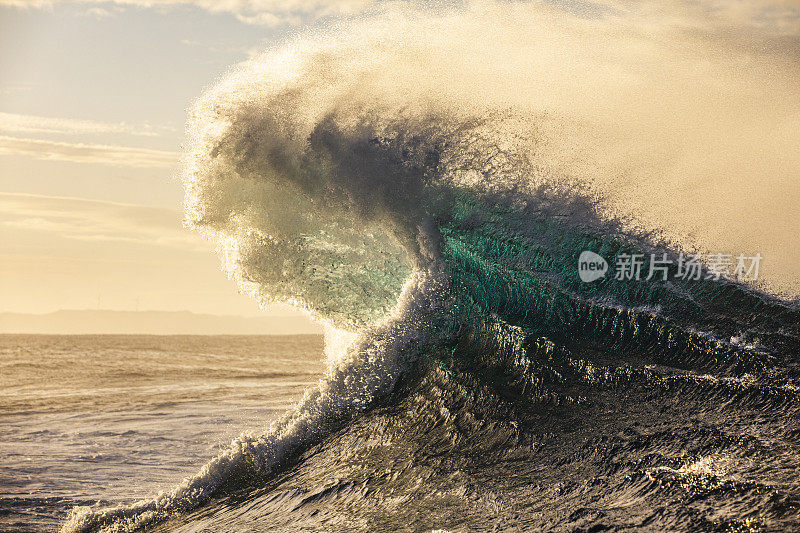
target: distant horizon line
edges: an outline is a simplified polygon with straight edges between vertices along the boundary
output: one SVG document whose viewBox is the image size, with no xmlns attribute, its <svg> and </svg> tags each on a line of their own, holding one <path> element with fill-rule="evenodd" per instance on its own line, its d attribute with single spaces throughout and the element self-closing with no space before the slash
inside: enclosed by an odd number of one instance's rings
<svg viewBox="0 0 800 533">
<path fill-rule="evenodd" d="M 232 314 L 221 314 L 209 312 L 187 310 L 189 309 L 179 310 L 145 309 L 139 310 L 102 308 L 98 309 L 90 308 L 63 308 L 55 310 L 42 312 L 12 311 L 6 310 L 0 310 L 0 315 L 5 314 L 10 314 L 34 316 L 42 316 L 64 312 L 96 312 L 119 313 L 161 313 L 184 314 L 202 315 L 220 317 L 243 318 L 261 318 L 284 317 L 297 317 L 301 315 L 291 313 L 273 314 L 250 315 Z"/>
<path fill-rule="evenodd" d="M 44 313 L 24 313 L 0 311 L 0 333 L 15 334 L 96 334 L 169 335 L 259 335 L 314 334 L 323 333 L 323 325 L 314 321 L 307 315 L 301 313 L 291 314 L 252 316 L 222 315 L 189 311 L 86 309 L 63 309 Z"/>
<path fill-rule="evenodd" d="M 210 336 L 249 337 L 272 336 L 286 337 L 303 336 L 318 336 L 323 337 L 325 333 L 319 332 L 281 333 L 123 333 L 58 333 L 60 332 L 46 333 L 8 332 L 0 331 L 0 336 L 105 336 L 138 336 L 169 337 L 180 336 L 191 337 Z"/>
</svg>

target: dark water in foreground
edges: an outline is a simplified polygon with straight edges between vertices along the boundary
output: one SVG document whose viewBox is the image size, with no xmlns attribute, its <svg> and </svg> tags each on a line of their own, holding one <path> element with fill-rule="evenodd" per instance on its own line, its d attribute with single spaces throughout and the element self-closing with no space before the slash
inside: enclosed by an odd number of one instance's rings
<svg viewBox="0 0 800 533">
<path fill-rule="evenodd" d="M 304 453 L 275 478 L 256 488 L 235 489 L 198 510 L 165 522 L 157 531 L 722 531 L 800 531 L 800 428 L 796 408 L 797 390 L 769 390 L 744 380 L 719 380 L 711 376 L 651 367 L 651 374 L 610 378 L 600 370 L 597 381 L 569 387 L 575 402 L 541 397 L 532 402 L 522 399 L 513 388 L 487 387 L 485 378 L 496 370 L 485 366 L 479 378 L 460 370 L 425 362 L 413 382 L 402 387 L 387 404 L 378 406 Z"/>
<path fill-rule="evenodd" d="M 394 392 L 358 417 L 339 421 L 327 437 L 280 465 L 274 475 L 263 478 L 240 476 L 202 507 L 162 518 L 149 528 L 156 531 L 735 531 L 800 531 L 800 421 L 797 416 L 798 390 L 795 385 L 767 386 L 755 376 L 723 377 L 661 365 L 601 367 L 599 361 L 611 362 L 611 356 L 593 353 L 594 363 L 525 337 L 520 330 L 496 328 L 462 340 L 444 354 L 422 358 Z M 321 337 L 2 336 L 3 389 L 1 400 L 0 531 L 54 531 L 74 505 L 130 504 L 175 484 L 222 450 L 241 430 L 261 431 L 314 384 L 322 372 Z M 500 350 L 515 346 L 526 349 L 527 361 L 504 359 Z"/>
</svg>

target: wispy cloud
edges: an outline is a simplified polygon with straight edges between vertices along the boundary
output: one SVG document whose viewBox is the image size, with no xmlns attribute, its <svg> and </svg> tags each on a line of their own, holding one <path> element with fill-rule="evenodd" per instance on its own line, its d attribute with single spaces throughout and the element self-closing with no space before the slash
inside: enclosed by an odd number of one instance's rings
<svg viewBox="0 0 800 533">
<path fill-rule="evenodd" d="M 349 15 L 358 13 L 369 7 L 378 4 L 377 0 L 115 0 L 111 1 L 95 0 L 0 0 L 0 4 L 26 8 L 47 8 L 59 3 L 107 4 L 128 5 L 139 7 L 154 8 L 184 5 L 192 5 L 213 13 L 227 13 L 248 24 L 271 26 L 290 24 L 297 24 L 320 17 Z"/>
<path fill-rule="evenodd" d="M 53 134 L 76 135 L 90 134 L 121 133 L 137 136 L 157 136 L 162 133 L 174 131 L 174 129 L 161 126 L 153 126 L 149 124 L 132 124 L 124 122 L 113 123 L 60 117 L 50 117 L 0 112 L 0 131 L 10 133 L 21 134 Z"/>
<path fill-rule="evenodd" d="M 100 164 L 125 167 L 168 168 L 178 164 L 178 154 L 168 151 L 122 146 L 63 142 L 6 136 L 0 135 L 0 154 L 20 155 L 31 156 L 39 159 L 71 162 Z"/>
<path fill-rule="evenodd" d="M 12 84 L 8 85 L 0 86 L 0 94 L 5 95 L 23 94 L 31 91 L 33 87 L 33 84 Z"/>
<path fill-rule="evenodd" d="M 658 19 L 690 30 L 720 34 L 727 34 L 753 31 L 774 37 L 797 37 L 800 32 L 800 6 L 797 0 L 706 0 L 702 2 L 695 0 L 545 0 L 541 2 L 517 1 L 508 3 L 547 5 L 562 9 L 579 17 L 600 17 L 623 18 L 644 23 Z M 385 0 L 0 0 L 0 5 L 23 8 L 46 9 L 56 4 L 74 3 L 90 6 L 87 12 L 102 16 L 125 6 L 162 9 L 179 6 L 192 6 L 214 13 L 231 14 L 244 23 L 265 26 L 296 25 L 324 17 L 335 17 L 362 14 L 374 8 L 400 5 L 421 7 L 448 6 L 449 2 L 428 2 L 421 0 L 391 1 Z"/>
<path fill-rule="evenodd" d="M 112 11 L 102 8 L 98 7 L 94 7 L 86 10 L 84 13 L 85 16 L 89 16 L 100 19 L 107 18 L 114 16 L 114 14 Z"/>
<path fill-rule="evenodd" d="M 182 227 L 180 215 L 175 209 L 73 198 L 11 193 L 0 193 L 0 225 L 22 231 L 45 232 L 65 238 L 86 241 L 114 241 L 148 245 L 207 250 L 208 246 L 197 236 Z"/>
</svg>

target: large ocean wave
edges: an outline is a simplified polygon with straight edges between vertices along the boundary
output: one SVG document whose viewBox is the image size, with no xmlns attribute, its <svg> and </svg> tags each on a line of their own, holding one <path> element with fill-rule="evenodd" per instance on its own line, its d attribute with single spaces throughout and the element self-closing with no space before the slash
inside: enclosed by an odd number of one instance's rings
<svg viewBox="0 0 800 533">
<path fill-rule="evenodd" d="M 632 397 L 652 411 L 631 423 L 630 405 L 619 407 L 619 432 L 647 422 L 660 404 L 677 398 L 761 416 L 759 447 L 797 451 L 798 419 L 799 307 L 737 282 L 702 275 L 700 280 L 616 280 L 612 274 L 589 284 L 579 280 L 577 262 L 581 251 L 590 250 L 612 262 L 625 253 L 677 257 L 682 249 L 613 215 L 596 192 L 547 158 L 546 133 L 559 125 L 553 117 L 512 105 L 463 105 L 463 98 L 438 94 L 426 98 L 403 87 L 392 87 L 383 60 L 391 39 L 373 37 L 374 52 L 348 54 L 364 40 L 309 41 L 255 58 L 231 73 L 197 101 L 190 112 L 189 141 L 184 161 L 186 223 L 217 241 L 226 273 L 261 303 L 286 302 L 306 311 L 328 327 L 329 371 L 292 411 L 261 434 L 241 436 L 191 478 L 151 500 L 114 508 L 75 510 L 63 531 L 126 531 L 171 521 L 214 520 L 194 514 L 245 490 L 248 501 L 267 498 L 252 491 L 277 484 L 279 474 L 299 467 L 316 445 L 374 432 L 381 417 L 407 430 L 393 436 L 419 452 L 418 462 L 425 465 L 437 455 L 475 459 L 493 453 L 499 461 L 520 460 L 537 424 L 569 441 L 566 430 L 541 412 L 560 413 L 566 425 L 611 397 Z M 627 495 L 631 516 L 650 517 L 650 527 L 675 527 L 682 522 L 720 528 L 799 523 L 797 485 L 780 472 L 762 479 L 726 478 L 707 464 L 715 453 L 698 453 L 695 463 L 676 464 L 677 451 L 658 450 L 663 460 L 620 449 L 613 460 L 636 456 L 627 481 L 607 482 L 597 493 Z M 565 505 L 585 510 L 576 516 L 542 508 L 526 519 L 510 504 L 488 503 L 474 476 L 458 493 L 462 500 L 487 506 L 486 516 L 502 516 L 501 524 L 557 529 L 623 521 L 583 500 L 593 490 L 562 486 Z M 707 509 L 669 516 L 654 494 L 689 484 L 708 494 L 730 491 L 735 512 L 716 514 Z M 712 434 L 675 423 L 686 450 Z M 419 490 L 395 480 L 384 486 L 386 500 Z M 336 494 L 367 494 L 340 480 Z M 595 411 L 598 438 L 609 427 Z M 465 526 L 490 527 L 477 517 Z M 339 465 L 317 465 L 343 474 Z M 450 518 L 432 513 L 445 526 Z M 411 521 L 409 527 L 434 526 Z M 574 468 L 561 459 L 560 469 Z"/>
</svg>

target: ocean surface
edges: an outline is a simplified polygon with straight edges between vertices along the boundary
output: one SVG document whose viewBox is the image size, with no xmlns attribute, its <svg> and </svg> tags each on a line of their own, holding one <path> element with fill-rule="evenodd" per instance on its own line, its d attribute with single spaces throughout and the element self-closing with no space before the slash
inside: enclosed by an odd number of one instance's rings
<svg viewBox="0 0 800 533">
<path fill-rule="evenodd" d="M 714 262 L 711 252 L 755 256 L 759 250 L 709 250 L 703 242 L 673 241 L 654 224 L 644 225 L 599 193 L 591 179 L 599 168 L 634 182 L 681 156 L 679 149 L 636 128 L 604 140 L 609 150 L 581 150 L 599 139 L 593 115 L 570 121 L 558 112 L 605 99 L 586 87 L 560 108 L 539 96 L 550 78 L 524 78 L 541 57 L 536 43 L 483 53 L 507 36 L 518 13 L 470 18 L 390 17 L 330 34 L 305 35 L 236 66 L 196 100 L 189 110 L 182 174 L 186 226 L 215 241 L 226 275 L 258 303 L 289 302 L 325 325 L 324 371 L 320 339 L 225 338 L 153 339 L 8 339 L 12 386 L 5 395 L 3 472 L 5 521 L 41 520 L 65 533 L 134 531 L 235 532 L 555 531 L 800 531 L 800 305 Z M 694 166 L 681 159 L 677 172 L 707 177 L 720 202 L 728 195 L 755 211 L 772 207 L 743 202 L 750 188 L 720 190 L 728 175 L 712 172 L 722 157 L 710 151 Z M 581 256 L 609 266 L 591 281 L 580 274 Z M 576 80 L 579 69 L 556 65 L 551 74 Z M 611 59 L 592 72 L 617 77 L 616 63 Z M 620 74 L 638 81 L 643 60 Z M 718 136 L 722 125 L 695 131 L 696 137 Z M 697 255 L 697 269 L 687 276 L 685 258 Z M 772 152 L 743 143 L 763 160 Z M 630 160 L 630 165 L 611 165 L 605 156 Z M 637 138 L 640 155 L 621 139 Z M 620 133 L 629 122 L 612 120 Z M 707 59 L 699 53 L 691 72 Z"/>
<path fill-rule="evenodd" d="M 153 496 L 193 472 L 243 431 L 263 431 L 267 424 L 287 409 L 321 377 L 323 356 L 321 336 L 278 336 L 0 335 L 0 531 L 57 531 L 73 506 L 129 502 Z"/>
</svg>

